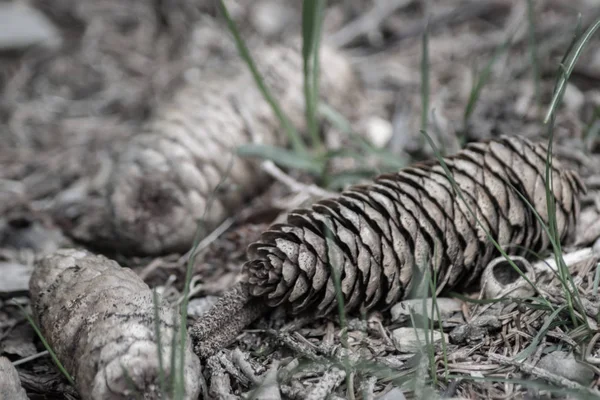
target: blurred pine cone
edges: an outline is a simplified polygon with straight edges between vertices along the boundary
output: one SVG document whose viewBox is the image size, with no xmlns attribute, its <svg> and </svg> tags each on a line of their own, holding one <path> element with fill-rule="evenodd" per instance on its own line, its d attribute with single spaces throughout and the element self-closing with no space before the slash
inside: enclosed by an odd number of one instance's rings
<svg viewBox="0 0 600 400">
<path fill-rule="evenodd" d="M 217 71 L 205 72 L 195 83 L 186 82 L 176 93 L 171 102 L 160 107 L 143 132 L 132 139 L 121 153 L 107 188 L 107 217 L 98 220 L 96 226 L 110 225 L 110 231 L 105 239 L 108 247 L 130 253 L 145 254 L 159 254 L 172 251 L 186 251 L 192 245 L 199 218 L 204 221 L 205 232 L 209 232 L 238 209 L 250 197 L 269 181 L 255 161 L 236 157 L 237 146 L 250 143 L 283 146 L 287 142 L 275 115 L 256 86 L 245 65 L 225 65 Z M 264 46 L 256 51 L 258 63 L 266 84 L 278 100 L 292 124 L 300 130 L 305 130 L 302 57 L 300 50 L 283 46 Z M 323 99 L 337 109 L 352 106 L 358 83 L 347 59 L 331 49 L 323 48 L 321 61 L 325 67 L 321 76 Z M 91 229 L 91 241 L 97 243 L 97 229 Z"/>
<path fill-rule="evenodd" d="M 472 143 L 459 153 L 444 159 L 467 204 L 458 197 L 442 167 L 437 161 L 418 164 L 394 174 L 379 176 L 371 185 L 350 187 L 336 199 L 320 201 L 309 210 L 296 210 L 290 213 L 287 223 L 274 225 L 249 247 L 249 260 L 244 267 L 245 279 L 251 295 L 263 297 L 271 307 L 286 303 L 294 314 L 311 308 L 318 315 L 328 314 L 336 304 L 335 280 L 331 270 L 337 271 L 346 310 L 350 311 L 359 307 L 385 309 L 409 294 L 412 287 L 418 283 L 416 273 L 430 267 L 437 276 L 438 286 L 454 287 L 467 285 L 477 279 L 482 269 L 498 252 L 486 235 L 486 231 L 510 254 L 517 254 L 526 249 L 538 251 L 549 247 L 549 239 L 528 202 L 547 225 L 548 219 L 545 186 L 545 175 L 547 146 L 514 137 L 502 137 L 485 143 Z M 552 164 L 553 192 L 556 202 L 556 225 L 561 241 L 571 239 L 579 212 L 579 194 L 586 190 L 575 172 L 562 169 L 558 161 Z"/>
</svg>

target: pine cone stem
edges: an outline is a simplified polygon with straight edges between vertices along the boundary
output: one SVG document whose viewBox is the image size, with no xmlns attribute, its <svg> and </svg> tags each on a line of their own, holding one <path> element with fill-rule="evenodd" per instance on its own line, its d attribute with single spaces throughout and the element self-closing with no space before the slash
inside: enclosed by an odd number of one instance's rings
<svg viewBox="0 0 600 400">
<path fill-rule="evenodd" d="M 219 349 L 233 342 L 241 330 L 267 311 L 268 307 L 265 302 L 250 295 L 247 285 L 243 283 L 239 283 L 224 294 L 206 315 L 197 320 L 190 329 L 190 334 L 194 343 L 194 351 L 201 359 L 205 359 L 211 356 Z"/>
</svg>

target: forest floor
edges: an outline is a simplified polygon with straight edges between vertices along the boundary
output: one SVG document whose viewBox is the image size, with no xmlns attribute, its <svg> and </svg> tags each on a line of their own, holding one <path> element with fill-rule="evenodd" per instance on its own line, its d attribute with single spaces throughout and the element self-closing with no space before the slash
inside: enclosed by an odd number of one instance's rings
<svg viewBox="0 0 600 400">
<path fill-rule="evenodd" d="M 204 369 L 208 393 L 215 398 L 306 399 L 344 398 L 355 399 L 453 398 L 477 399 L 536 398 L 597 398 L 600 379 L 600 334 L 598 330 L 600 257 L 600 34 L 596 34 L 585 46 L 567 84 L 563 101 L 557 110 L 553 133 L 557 154 L 579 173 L 587 187 L 575 240 L 562 248 L 576 289 L 586 309 L 569 311 L 563 285 L 545 266 L 553 261 L 532 263 L 535 270 L 549 273 L 540 287 L 544 302 L 529 294 L 490 303 L 480 287 L 452 298 L 448 292 L 438 295 L 439 316 L 421 302 L 401 302 L 390 311 L 347 316 L 342 324 L 336 313 L 327 318 L 290 318 L 278 309 L 246 328 L 233 344 L 219 352 Z M 76 195 L 82 182 L 97 178 L 110 164 L 110 151 L 121 146 L 169 93 L 181 71 L 207 54 L 176 56 L 178 45 L 189 32 L 178 21 L 192 18 L 183 0 L 167 10 L 155 8 L 159 2 L 141 1 L 125 6 L 117 0 L 30 1 L 56 29 L 55 36 L 35 48 L 0 48 L 0 336 L 0 354 L 16 364 L 22 384 L 31 399 L 80 398 L 56 368 L 18 306 L 29 307 L 27 282 L 36 260 L 58 248 L 81 246 L 68 236 L 69 225 L 50 210 L 57 201 Z M 363 85 L 371 114 L 354 129 L 387 154 L 385 159 L 376 150 L 364 160 L 344 160 L 335 169 L 361 169 L 362 178 L 435 156 L 419 130 L 425 128 L 445 154 L 454 154 L 467 143 L 507 134 L 548 141 L 548 126 L 542 122 L 551 102 L 563 58 L 578 31 L 583 32 L 600 18 L 600 7 L 594 0 L 486 1 L 347 0 L 327 2 L 322 43 L 340 49 L 351 61 Z M 274 178 L 273 184 L 199 244 L 194 266 L 189 311 L 190 320 L 201 316 L 238 278 L 248 247 L 270 223 L 281 220 L 290 209 L 311 204 L 323 190 L 337 191 L 356 176 L 350 173 L 326 181 L 289 167 L 268 165 Z M 295 1 L 259 1 L 253 6 L 227 1 L 242 29 L 275 43 L 301 33 L 301 10 Z M 122 265 L 130 267 L 168 300 L 176 302 L 182 295 L 187 254 L 169 254 L 158 257 L 132 257 L 110 253 Z M 221 19 L 213 6 L 200 10 Z M 423 78 L 428 77 L 428 95 L 424 103 Z M 423 104 L 431 111 L 423 124 Z M 540 255 L 541 259 L 555 260 L 550 253 Z"/>
</svg>

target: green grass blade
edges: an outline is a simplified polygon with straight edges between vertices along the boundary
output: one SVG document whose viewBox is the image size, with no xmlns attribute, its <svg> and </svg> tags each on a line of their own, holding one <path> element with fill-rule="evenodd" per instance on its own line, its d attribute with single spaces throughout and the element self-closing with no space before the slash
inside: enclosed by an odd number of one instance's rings
<svg viewBox="0 0 600 400">
<path fill-rule="evenodd" d="M 174 399 L 179 400 L 183 394 L 184 390 L 184 374 L 180 371 L 176 371 L 179 367 L 177 364 L 177 360 L 178 354 L 184 352 L 185 346 L 183 345 L 177 346 L 178 334 L 183 327 L 180 322 L 179 326 L 175 326 L 173 334 L 170 345 L 171 352 L 170 357 L 170 361 L 171 373 L 169 377 L 169 383 L 173 388 Z"/>
<path fill-rule="evenodd" d="M 366 168 L 367 169 L 357 169 L 343 172 L 332 175 L 328 177 L 327 186 L 328 189 L 337 191 L 342 190 L 349 186 L 357 183 L 362 180 L 367 180 L 372 179 L 372 177 L 378 173 L 375 170 Z"/>
<path fill-rule="evenodd" d="M 536 106 L 539 107 L 541 102 L 540 81 L 540 76 L 538 63 L 537 46 L 535 35 L 536 34 L 535 17 L 535 6 L 533 0 L 527 0 L 528 29 L 528 44 L 531 62 L 531 69 Z"/>
<path fill-rule="evenodd" d="M 338 111 L 329 105 L 324 103 L 320 103 L 318 109 L 319 114 L 325 118 L 334 126 L 342 132 L 348 135 L 355 135 L 357 134 L 353 131 L 351 123 Z"/>
<path fill-rule="evenodd" d="M 153 291 L 153 308 L 154 324 L 157 347 L 159 368 L 159 383 L 162 395 L 164 396 L 168 396 L 167 390 L 164 365 L 162 344 L 160 327 L 159 312 L 159 302 L 158 295 L 155 288 Z"/>
<path fill-rule="evenodd" d="M 578 320 L 574 311 L 574 301 L 581 312 L 583 310 L 578 290 L 563 259 L 559 233 L 556 218 L 556 204 L 552 189 L 553 185 L 552 160 L 553 137 L 556 111 L 562 100 L 568 81 L 576 63 L 590 39 L 600 26 L 600 18 L 581 35 L 578 34 L 579 24 L 574 38 L 559 67 L 559 73 L 553 93 L 553 97 L 545 118 L 544 123 L 548 125 L 548 145 L 545 169 L 545 175 L 546 183 L 545 187 L 548 216 L 548 234 L 552 242 L 557 268 L 572 321 L 574 325 L 578 326 Z M 568 287 L 567 282 L 570 284 L 571 288 Z M 587 320 L 583 322 L 587 325 Z"/>
<path fill-rule="evenodd" d="M 426 20 L 421 43 L 422 44 L 421 67 L 421 103 L 422 107 L 421 120 L 421 130 L 427 130 L 428 126 L 429 105 L 430 87 L 430 71 L 429 48 L 429 21 Z"/>
<path fill-rule="evenodd" d="M 320 74 L 319 55 L 320 41 L 325 4 L 325 0 L 307 0 L 303 1 L 302 18 L 303 46 L 302 50 L 304 73 L 305 108 L 308 131 L 311 138 L 313 148 L 320 149 L 322 145 L 319 135 L 317 117 L 319 98 L 319 78 Z"/>
<path fill-rule="evenodd" d="M 553 395 L 553 398 L 574 398 L 580 400 L 597 400 L 600 398 L 594 393 L 597 389 L 588 389 L 587 387 L 583 387 L 584 390 L 572 388 L 563 388 L 553 385 L 545 383 L 540 379 L 519 379 L 511 377 L 504 378 L 499 376 L 486 376 L 464 375 L 451 375 L 450 378 L 459 381 L 465 381 L 507 383 L 514 385 L 518 385 L 538 391 L 543 391 Z"/>
<path fill-rule="evenodd" d="M 306 152 L 306 148 L 299 133 L 294 127 L 277 102 L 266 85 L 238 29 L 235 22 L 233 21 L 223 0 L 218 0 L 218 4 L 221 12 L 225 19 L 228 27 L 233 36 L 240 55 L 249 68 L 257 86 L 279 120 L 289 139 L 293 149 L 298 152 Z"/>
<path fill-rule="evenodd" d="M 350 360 L 350 356 L 348 336 L 348 329 L 345 308 L 344 297 L 341 286 L 341 275 L 338 271 L 338 267 L 340 270 L 344 267 L 342 265 L 333 265 L 330 250 L 333 243 L 333 232 L 328 229 L 328 227 L 324 226 L 325 232 L 325 245 L 327 249 L 328 259 L 328 264 L 333 278 L 337 305 L 340 325 L 342 330 L 341 341 L 344 348 L 348 350 L 345 354 L 343 361 L 343 367 L 346 373 L 346 382 L 350 392 L 352 389 L 350 388 L 351 382 L 352 370 Z"/>
<path fill-rule="evenodd" d="M 373 156 L 387 168 L 395 170 L 405 167 L 409 161 L 409 156 L 397 154 L 382 148 L 377 148 L 365 138 L 354 131 L 349 121 L 335 109 L 326 104 L 322 103 L 319 106 L 319 113 L 330 123 L 343 133 L 347 134 L 352 143 L 362 150 L 365 153 Z"/>
<path fill-rule="evenodd" d="M 270 160 L 283 167 L 296 169 L 308 172 L 317 175 L 321 175 L 324 168 L 324 164 L 312 156 L 308 153 L 299 153 L 273 146 L 258 144 L 247 144 L 238 147 L 237 154 L 243 157 L 258 157 L 264 159 Z"/>
<path fill-rule="evenodd" d="M 185 387 L 185 354 L 187 334 L 187 318 L 190 288 L 197 252 L 197 249 L 202 239 L 205 228 L 204 222 L 205 217 L 212 207 L 214 201 L 219 190 L 229 176 L 234 163 L 234 153 L 231 153 L 227 168 L 221 179 L 212 191 L 203 214 L 198 223 L 193 244 L 187 262 L 183 298 L 180 307 L 180 322 L 179 326 L 180 334 L 179 352 L 180 356 L 177 376 L 177 383 L 175 389 L 175 399 L 183 399 L 185 395 L 184 391 Z"/>
<path fill-rule="evenodd" d="M 566 59 L 562 64 L 564 68 L 555 89 L 553 97 L 543 122 L 546 124 L 550 121 L 551 117 L 555 112 L 563 96 L 569 78 L 579 57 L 580 57 L 583 50 L 591 38 L 600 27 L 600 19 L 598 19 L 587 29 L 575 44 Z"/>
<path fill-rule="evenodd" d="M 527 206 L 531 210 L 550 241 L 558 270 L 555 275 L 565 291 L 565 296 L 569 305 L 569 311 L 574 324 L 577 325 L 577 319 L 574 312 L 573 297 L 579 312 L 585 316 L 585 310 L 582 304 L 578 291 L 570 273 L 569 274 L 565 264 L 561 249 L 560 240 L 556 231 L 553 233 L 551 229 L 543 220 L 535 208 L 510 182 L 506 182 Z M 553 194 L 548 195 L 548 185 L 545 190 L 547 202 L 550 195 L 553 202 Z M 549 220 L 553 214 L 555 220 L 555 211 L 552 215 L 549 211 Z M 571 285 L 573 292 L 568 288 L 568 282 Z M 588 324 L 585 320 L 584 323 Z"/>
<path fill-rule="evenodd" d="M 430 290 L 432 294 L 432 311 L 431 315 L 433 316 L 435 312 L 438 324 L 438 330 L 441 336 L 442 349 L 444 372 L 444 377 L 447 382 L 449 373 L 448 364 L 448 351 L 446 341 L 442 324 L 442 319 L 440 309 L 437 302 L 437 274 L 433 274 L 433 278 L 430 283 Z M 432 374 L 435 374 L 435 367 L 433 362 L 432 365 Z M 432 318 L 432 330 L 434 327 L 434 322 Z"/>
<path fill-rule="evenodd" d="M 33 319 L 19 303 L 15 303 L 19 308 L 40 339 L 44 347 L 48 352 L 61 373 L 62 373 L 72 386 L 76 386 L 74 380 L 72 377 L 62 364 L 53 350 L 41 332 L 39 328 Z"/>
<path fill-rule="evenodd" d="M 501 55 L 507 51 L 511 44 L 514 33 L 512 33 L 507 38 L 495 51 L 491 58 L 476 79 L 471 91 L 469 97 L 464 113 L 463 120 L 464 125 L 466 126 L 473 112 L 481 94 L 482 90 L 489 80 L 491 76 L 492 68 Z"/>
</svg>

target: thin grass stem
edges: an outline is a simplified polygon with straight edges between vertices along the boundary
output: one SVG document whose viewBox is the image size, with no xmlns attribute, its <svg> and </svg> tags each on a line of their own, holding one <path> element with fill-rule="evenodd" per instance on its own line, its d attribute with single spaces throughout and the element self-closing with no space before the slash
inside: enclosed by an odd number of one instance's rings
<svg viewBox="0 0 600 400">
<path fill-rule="evenodd" d="M 75 386 L 75 381 L 60 361 L 55 353 L 41 332 L 41 331 L 33 319 L 19 303 L 15 303 L 27 320 L 34 330 L 37 335 L 40 339 L 44 347 L 48 352 L 61 373 L 62 373 L 71 385 Z"/>
<path fill-rule="evenodd" d="M 421 44 L 421 93 L 421 104 L 422 108 L 421 117 L 421 130 L 427 130 L 428 128 L 430 85 L 430 71 L 429 48 L 429 17 L 426 16 L 424 29 Z"/>
<path fill-rule="evenodd" d="M 254 80 L 266 101 L 268 102 L 281 124 L 289 139 L 293 149 L 297 152 L 304 153 L 307 151 L 301 137 L 281 108 L 269 89 L 266 85 L 258 69 L 250 52 L 241 36 L 236 24 L 231 17 L 223 0 L 218 0 L 218 4 L 221 12 L 225 19 L 228 27 L 233 36 L 240 55 L 250 70 Z"/>
<path fill-rule="evenodd" d="M 540 79 L 538 60 L 538 54 L 536 38 L 535 11 L 534 0 L 527 0 L 528 28 L 528 44 L 531 62 L 531 71 L 534 89 L 535 103 L 539 110 L 541 104 Z"/>
<path fill-rule="evenodd" d="M 159 368 L 159 383 L 161 391 L 164 397 L 168 395 L 165 374 L 163 355 L 159 315 L 159 302 L 158 295 L 155 288 L 152 292 L 153 296 L 153 311 L 155 334 L 156 338 Z"/>
<path fill-rule="evenodd" d="M 571 51 L 568 52 L 564 63 L 561 63 L 560 68 L 562 73 L 559 78 L 550 104 L 544 120 L 544 125 L 549 122 L 559 105 L 566 88 L 567 83 L 576 63 L 585 47 L 600 26 L 600 18 L 591 25 L 575 43 Z"/>
</svg>

